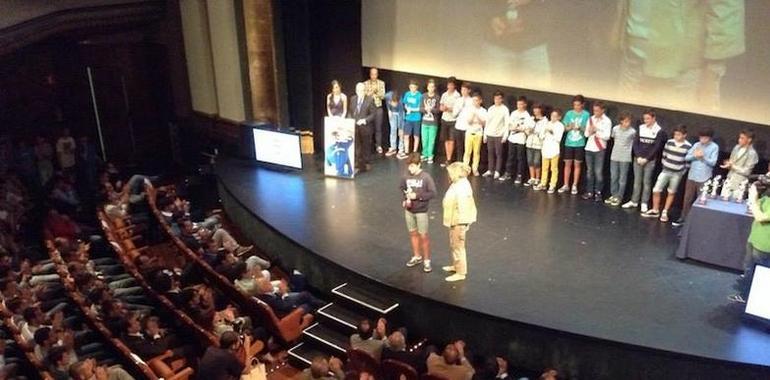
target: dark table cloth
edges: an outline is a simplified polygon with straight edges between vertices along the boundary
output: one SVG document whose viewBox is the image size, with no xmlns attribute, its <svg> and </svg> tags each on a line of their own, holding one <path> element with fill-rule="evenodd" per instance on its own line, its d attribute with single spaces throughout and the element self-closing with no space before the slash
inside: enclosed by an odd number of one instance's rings
<svg viewBox="0 0 770 380">
<path fill-rule="evenodd" d="M 675 256 L 681 259 L 687 258 L 736 270 L 743 270 L 743 261 L 746 250 L 746 244 L 750 231 L 753 218 L 746 213 L 747 209 L 746 204 L 741 204 L 715 199 L 709 199 L 705 205 L 695 203 L 682 230 L 680 243 Z"/>
</svg>

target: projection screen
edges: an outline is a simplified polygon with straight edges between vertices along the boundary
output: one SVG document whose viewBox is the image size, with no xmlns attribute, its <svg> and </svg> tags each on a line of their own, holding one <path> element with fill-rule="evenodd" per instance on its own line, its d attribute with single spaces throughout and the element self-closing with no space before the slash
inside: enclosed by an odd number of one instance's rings
<svg viewBox="0 0 770 380">
<path fill-rule="evenodd" d="M 362 0 L 362 64 L 396 71 L 441 77 L 454 76 L 465 80 L 565 94 L 581 93 L 589 97 L 684 111 L 770 125 L 770 24 L 763 19 L 770 14 L 770 1 L 757 0 Z"/>
</svg>

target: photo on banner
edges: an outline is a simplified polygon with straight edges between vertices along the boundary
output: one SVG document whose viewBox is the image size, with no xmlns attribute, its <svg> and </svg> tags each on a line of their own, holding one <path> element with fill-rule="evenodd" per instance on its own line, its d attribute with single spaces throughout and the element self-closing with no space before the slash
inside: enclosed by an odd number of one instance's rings
<svg viewBox="0 0 770 380">
<path fill-rule="evenodd" d="M 354 166 L 355 158 L 355 127 L 354 120 L 346 118 L 333 116 L 324 118 L 324 149 L 325 153 L 324 168 L 324 174 L 328 176 L 347 178 L 353 178 L 355 174 Z"/>
</svg>

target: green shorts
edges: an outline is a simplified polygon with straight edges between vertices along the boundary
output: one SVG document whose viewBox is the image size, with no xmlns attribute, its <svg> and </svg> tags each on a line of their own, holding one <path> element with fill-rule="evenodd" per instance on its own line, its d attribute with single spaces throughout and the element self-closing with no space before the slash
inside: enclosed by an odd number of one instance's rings
<svg viewBox="0 0 770 380">
<path fill-rule="evenodd" d="M 405 209 L 405 217 L 407 228 L 409 232 L 414 232 L 416 231 L 420 234 L 424 235 L 428 233 L 429 219 L 427 212 L 417 213 L 413 213 Z"/>
</svg>

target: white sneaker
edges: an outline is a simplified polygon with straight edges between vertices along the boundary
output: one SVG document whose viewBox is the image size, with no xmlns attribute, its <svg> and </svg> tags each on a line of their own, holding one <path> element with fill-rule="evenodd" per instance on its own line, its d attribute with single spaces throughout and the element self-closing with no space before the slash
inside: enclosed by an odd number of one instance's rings
<svg viewBox="0 0 770 380">
<path fill-rule="evenodd" d="M 484 177 L 488 177 L 493 175 L 493 173 L 492 172 L 488 170 L 489 171 L 484 172 L 482 176 Z"/>
<path fill-rule="evenodd" d="M 570 190 L 569 186 L 565 185 L 558 189 L 558 193 L 564 193 L 569 191 Z"/>
<path fill-rule="evenodd" d="M 571 194 L 573 195 L 577 195 L 578 193 L 578 187 L 576 186 L 572 186 L 571 190 Z"/>
<path fill-rule="evenodd" d="M 647 203 L 641 203 L 641 213 L 647 213 L 649 209 Z"/>
<path fill-rule="evenodd" d="M 554 194 L 556 192 L 556 188 L 552 186 L 548 189 L 547 193 L 550 194 Z"/>
<path fill-rule="evenodd" d="M 635 208 L 639 206 L 638 203 L 632 201 L 628 201 L 628 202 L 622 205 L 621 207 L 624 209 L 628 209 Z"/>
<path fill-rule="evenodd" d="M 413 267 L 423 262 L 423 261 L 422 257 L 416 256 L 412 256 L 408 262 L 406 264 L 407 267 Z"/>
<path fill-rule="evenodd" d="M 455 270 L 454 266 L 450 266 L 452 265 L 448 266 L 443 266 L 442 269 L 445 272 L 450 273 L 454 273 L 455 271 Z"/>
<path fill-rule="evenodd" d="M 500 173 L 496 171 L 494 174 L 494 175 L 493 179 L 497 179 L 496 180 L 500 178 L 501 177 Z"/>
<path fill-rule="evenodd" d="M 445 278 L 446 281 L 449 282 L 453 282 L 465 280 L 466 276 L 455 273 L 455 274 L 452 275 Z"/>
<path fill-rule="evenodd" d="M 423 272 L 428 273 L 432 272 L 432 268 L 430 260 L 425 260 L 423 264 Z"/>
<path fill-rule="evenodd" d="M 647 218 L 656 218 L 660 216 L 660 212 L 659 210 L 651 209 L 649 210 L 641 213 L 641 216 Z"/>
</svg>

